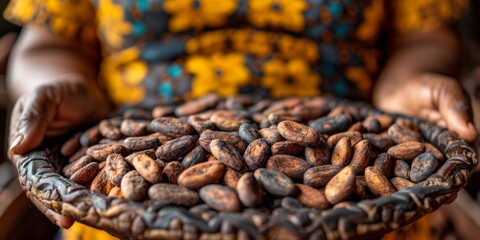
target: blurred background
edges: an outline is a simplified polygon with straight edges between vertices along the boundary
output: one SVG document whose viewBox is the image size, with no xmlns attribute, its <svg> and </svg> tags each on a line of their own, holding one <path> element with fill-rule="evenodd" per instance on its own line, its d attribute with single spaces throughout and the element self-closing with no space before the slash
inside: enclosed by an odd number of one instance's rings
<svg viewBox="0 0 480 240">
<path fill-rule="evenodd" d="M 54 239 L 57 228 L 46 219 L 30 202 L 23 194 L 16 177 L 16 169 L 6 158 L 6 143 L 7 139 L 8 113 L 12 105 L 8 98 L 5 83 L 5 74 L 9 54 L 17 36 L 21 29 L 0 18 L 0 137 L 0 146 L 3 150 L 0 155 L 0 240 L 5 239 Z M 453 204 L 443 207 L 434 219 L 438 220 L 447 233 L 443 235 L 441 239 L 480 239 L 480 174 L 475 174 L 466 190 L 459 193 L 459 197 Z M 466 66 L 464 70 L 464 76 L 462 80 L 466 89 L 472 98 L 473 102 L 476 125 L 480 127 L 480 66 L 480 31 L 478 31 L 480 24 L 480 1 L 472 0 L 470 12 L 466 14 L 457 27 L 464 41 Z M 0 10 L 2 13 L 8 1 L 0 0 Z M 24 230 L 28 225 L 28 231 Z"/>
</svg>

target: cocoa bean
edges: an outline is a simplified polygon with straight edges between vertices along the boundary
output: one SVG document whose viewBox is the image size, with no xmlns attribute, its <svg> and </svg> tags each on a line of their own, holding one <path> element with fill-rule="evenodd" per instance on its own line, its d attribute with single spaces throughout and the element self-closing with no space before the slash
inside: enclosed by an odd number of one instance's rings
<svg viewBox="0 0 480 240">
<path fill-rule="evenodd" d="M 181 186 L 173 184 L 162 183 L 158 183 L 151 186 L 148 190 L 148 195 L 150 199 L 158 201 L 165 201 L 169 203 L 174 205 L 190 207 L 198 204 L 201 202 L 199 194 L 195 191 L 190 190 Z"/>
<path fill-rule="evenodd" d="M 266 168 L 282 173 L 293 179 L 302 179 L 305 172 L 310 166 L 305 160 L 289 155 L 272 155 L 268 160 L 266 164 Z"/>
<path fill-rule="evenodd" d="M 425 146 L 423 143 L 417 142 L 405 142 L 400 144 L 399 144 L 388 149 L 387 153 L 391 155 L 396 159 L 411 160 L 425 151 Z"/>
<path fill-rule="evenodd" d="M 200 146 L 196 146 L 183 158 L 182 163 L 182 165 L 186 168 L 193 166 L 200 163 L 205 162 L 208 156 L 208 153 Z"/>
<path fill-rule="evenodd" d="M 132 163 L 134 167 L 137 171 L 144 179 L 153 184 L 158 183 L 162 181 L 162 175 L 160 174 L 162 170 L 155 161 L 155 160 L 151 158 L 147 155 L 145 154 L 141 154 L 132 159 Z"/>
<path fill-rule="evenodd" d="M 342 132 L 348 129 L 351 125 L 351 119 L 349 116 L 342 114 L 338 114 L 340 115 L 322 117 L 312 121 L 309 123 L 309 127 L 313 128 L 317 133 L 326 134 L 332 134 Z"/>
<path fill-rule="evenodd" d="M 263 190 L 261 186 L 257 181 L 252 173 L 246 173 L 241 176 L 236 186 L 238 196 L 243 205 L 247 207 L 257 207 L 263 203 Z"/>
<path fill-rule="evenodd" d="M 261 167 L 265 167 L 266 162 L 270 156 L 270 150 L 268 144 L 266 140 L 262 138 L 253 141 L 249 144 L 243 156 L 244 160 L 246 164 L 250 170 L 255 170 Z"/>
<path fill-rule="evenodd" d="M 272 145 L 271 150 L 272 155 L 285 154 L 292 155 L 296 155 L 304 151 L 304 148 L 301 146 L 292 141 L 281 141 L 283 142 L 278 142 Z"/>
<path fill-rule="evenodd" d="M 390 181 L 387 176 L 383 175 L 380 171 L 378 171 L 373 167 L 367 167 L 365 170 L 365 177 L 368 188 L 376 195 L 379 196 L 387 196 L 392 194 L 397 191 L 395 187 L 394 187 Z"/>
<path fill-rule="evenodd" d="M 197 136 L 193 136 L 187 135 L 188 136 L 183 136 L 170 141 L 157 148 L 156 153 L 157 158 L 161 160 L 170 161 L 175 160 L 185 155 L 194 147 L 197 140 Z"/>
<path fill-rule="evenodd" d="M 297 188 L 299 193 L 297 197 L 300 202 L 305 206 L 307 207 L 314 208 L 326 209 L 330 205 L 324 193 L 314 188 L 301 184 L 295 184 L 296 188 Z"/>
<path fill-rule="evenodd" d="M 172 184 L 176 184 L 178 183 L 178 179 L 180 175 L 185 169 L 185 168 L 180 162 L 176 161 L 171 161 L 173 162 L 170 162 L 164 167 L 161 175 L 163 175 L 163 178 L 167 180 L 168 183 Z"/>
<path fill-rule="evenodd" d="M 216 184 L 212 184 L 204 187 L 200 190 L 200 198 L 208 205 L 214 209 L 224 212 L 235 212 L 240 211 L 241 207 L 240 201 L 237 195 L 234 190 L 228 187 Z"/>
<path fill-rule="evenodd" d="M 263 187 L 266 191 L 273 195 L 278 196 L 293 196 L 297 191 L 293 181 L 289 177 L 282 173 L 262 168 L 258 168 L 260 169 L 255 170 L 254 175 L 256 179 Z"/>
<path fill-rule="evenodd" d="M 210 147 L 212 155 L 227 166 L 237 171 L 243 172 L 246 169 L 242 156 L 234 146 L 227 142 L 220 140 L 216 139 L 212 141 L 211 140 Z"/>
<path fill-rule="evenodd" d="M 410 174 L 410 180 L 413 182 L 419 182 L 425 180 L 436 171 L 439 165 L 439 163 L 432 152 L 425 152 L 416 157 L 412 162 Z"/>
<path fill-rule="evenodd" d="M 130 136 L 133 137 L 138 136 L 142 136 L 148 133 L 149 131 L 149 125 L 150 125 L 149 121 L 143 120 L 136 120 L 126 119 L 122 121 L 120 128 L 121 133 L 126 136 Z"/>
<path fill-rule="evenodd" d="M 279 134 L 287 140 L 292 141 L 301 146 L 308 147 L 312 147 L 317 144 L 319 140 L 319 136 L 314 129 L 299 123 L 292 121 L 287 120 L 279 123 L 278 126 L 278 130 Z"/>
<path fill-rule="evenodd" d="M 179 175 L 178 180 L 178 184 L 185 187 L 189 189 L 197 189 L 202 187 L 216 182 L 221 179 L 225 172 L 225 165 L 217 160 L 213 162 L 207 162 L 198 164 L 185 170 Z"/>
<path fill-rule="evenodd" d="M 195 129 L 189 124 L 180 120 L 180 119 L 172 117 L 160 117 L 162 118 L 157 118 L 152 121 L 150 127 L 151 125 L 152 130 L 168 136 L 176 138 L 181 137 L 187 135 L 192 135 L 196 133 Z"/>
<path fill-rule="evenodd" d="M 346 166 L 333 177 L 327 184 L 325 190 L 325 195 L 327 199 L 331 204 L 335 204 L 344 200 L 348 199 L 355 188 L 356 174 L 355 168 L 351 166 Z"/>
<path fill-rule="evenodd" d="M 342 168 L 343 167 L 332 165 L 323 165 L 321 166 L 313 167 L 304 172 L 304 183 L 309 186 L 316 188 L 319 188 L 325 186 Z"/>
<path fill-rule="evenodd" d="M 137 171 L 133 170 L 129 172 L 122 178 L 121 183 L 121 191 L 125 198 L 129 200 L 135 201 L 139 201 L 143 199 L 147 193 L 148 187 L 147 182 Z"/>
<path fill-rule="evenodd" d="M 350 139 L 348 137 L 344 137 L 337 143 L 333 151 L 331 161 L 332 164 L 338 166 L 343 167 L 349 164 L 351 160 L 353 152 L 353 148 L 352 148 Z"/>
<path fill-rule="evenodd" d="M 92 162 L 88 164 L 81 168 L 71 175 L 70 180 L 78 184 L 84 184 L 94 179 L 96 175 L 99 170 L 99 164 L 96 162 Z"/>
<path fill-rule="evenodd" d="M 123 157 L 119 154 L 113 153 L 108 156 L 106 160 L 105 173 L 107 178 L 109 182 L 116 186 L 120 186 L 121 180 L 124 176 L 124 175 L 130 171 L 130 168 L 128 164 Z"/>
</svg>

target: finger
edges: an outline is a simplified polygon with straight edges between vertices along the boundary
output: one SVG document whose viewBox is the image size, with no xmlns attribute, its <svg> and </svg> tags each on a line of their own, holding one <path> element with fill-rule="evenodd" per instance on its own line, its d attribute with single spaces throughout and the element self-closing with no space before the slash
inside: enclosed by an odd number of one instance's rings
<svg viewBox="0 0 480 240">
<path fill-rule="evenodd" d="M 472 121 L 472 116 L 470 102 L 466 94 L 461 87 L 460 84 L 452 80 L 439 78 L 434 81 L 440 81 L 436 84 L 433 84 L 433 100 L 439 111 L 445 121 L 448 128 L 461 136 L 464 139 L 470 142 L 474 142 L 478 137 L 478 133 Z"/>
<path fill-rule="evenodd" d="M 15 130 L 15 136 L 10 147 L 10 151 L 14 154 L 22 155 L 40 145 L 45 135 L 48 123 L 52 122 L 55 114 L 56 107 L 60 100 L 60 95 L 54 87 L 48 86 L 39 88 L 37 91 L 22 99 L 23 110 L 18 118 L 18 124 Z"/>
<path fill-rule="evenodd" d="M 35 197 L 29 194 L 27 194 L 32 202 L 51 222 L 60 227 L 66 229 L 70 228 L 73 225 L 74 221 L 73 219 L 63 216 L 59 214 L 48 208 Z"/>
</svg>

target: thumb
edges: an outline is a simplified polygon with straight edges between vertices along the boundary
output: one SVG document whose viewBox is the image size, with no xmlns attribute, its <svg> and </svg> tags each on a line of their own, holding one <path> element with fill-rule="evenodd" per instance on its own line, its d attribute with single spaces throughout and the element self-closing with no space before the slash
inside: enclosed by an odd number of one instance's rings
<svg viewBox="0 0 480 240">
<path fill-rule="evenodd" d="M 55 86 L 46 86 L 45 87 L 41 87 L 31 94 L 20 98 L 14 108 L 14 113 L 12 113 L 12 119 L 10 152 L 17 155 L 21 155 L 39 146 L 43 140 L 49 123 L 53 121 L 58 103 L 60 102 L 61 94 Z"/>
<path fill-rule="evenodd" d="M 439 78 L 438 82 L 434 83 L 433 95 L 433 100 L 449 129 L 455 132 L 464 139 L 469 142 L 474 142 L 478 137 L 478 133 L 473 123 L 470 101 L 467 95 L 463 90 L 460 84 L 453 79 Z"/>
</svg>

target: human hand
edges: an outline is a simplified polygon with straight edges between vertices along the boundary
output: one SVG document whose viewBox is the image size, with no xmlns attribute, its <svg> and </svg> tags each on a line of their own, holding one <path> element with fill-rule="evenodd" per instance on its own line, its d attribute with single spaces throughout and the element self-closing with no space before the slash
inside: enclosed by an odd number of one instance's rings
<svg viewBox="0 0 480 240">
<path fill-rule="evenodd" d="M 377 86 L 374 93 L 373 101 L 375 106 L 384 111 L 399 113 L 419 117 L 433 122 L 445 127 L 457 133 L 461 137 L 467 141 L 473 143 L 478 137 L 478 133 L 473 123 L 470 99 L 461 86 L 455 79 L 442 75 L 431 73 L 424 73 L 403 78 L 402 81 L 397 81 L 385 82 Z"/>
<path fill-rule="evenodd" d="M 112 110 L 112 106 L 107 99 L 96 92 L 97 89 L 88 88 L 85 82 L 79 80 L 77 81 L 65 81 L 47 85 L 37 88 L 34 92 L 21 96 L 16 103 L 12 112 L 10 128 L 10 134 L 9 157 L 14 163 L 24 154 L 40 145 L 44 138 L 58 136 L 67 132 L 73 128 L 86 123 L 102 119 Z M 46 207 L 39 200 L 27 193 L 27 195 L 37 207 L 43 213 L 54 223 L 63 228 L 69 228 L 73 223 L 72 219 L 59 215 Z"/>
</svg>

